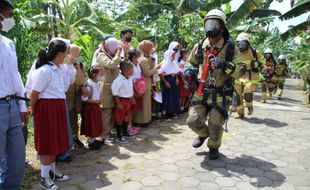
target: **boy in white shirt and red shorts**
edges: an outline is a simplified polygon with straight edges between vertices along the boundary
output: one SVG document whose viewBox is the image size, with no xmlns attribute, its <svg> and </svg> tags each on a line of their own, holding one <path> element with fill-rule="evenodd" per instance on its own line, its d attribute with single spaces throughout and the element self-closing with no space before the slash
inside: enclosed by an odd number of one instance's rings
<svg viewBox="0 0 310 190">
<path fill-rule="evenodd" d="M 121 62 L 120 67 L 121 72 L 118 77 L 114 80 L 111 87 L 113 96 L 115 101 L 115 120 L 117 135 L 117 139 L 116 141 L 120 143 L 127 143 L 126 138 L 125 140 L 124 136 L 129 137 L 135 137 L 129 134 L 128 135 L 127 129 L 129 118 L 131 114 L 134 102 L 133 96 L 134 92 L 133 87 L 133 82 L 131 77 L 133 74 L 133 65 L 128 61 L 125 61 Z"/>
</svg>

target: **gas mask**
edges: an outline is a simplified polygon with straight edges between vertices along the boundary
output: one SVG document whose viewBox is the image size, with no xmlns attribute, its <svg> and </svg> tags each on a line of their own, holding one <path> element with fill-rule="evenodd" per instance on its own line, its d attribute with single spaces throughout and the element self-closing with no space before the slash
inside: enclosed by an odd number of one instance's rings
<svg viewBox="0 0 310 190">
<path fill-rule="evenodd" d="M 3 27 L 2 26 L 2 31 L 6 32 L 10 32 L 8 31 L 11 30 L 15 25 L 15 20 L 12 18 L 8 18 L 4 17 L 0 12 L 1 17 L 2 16 L 4 20 L 2 21 L 1 22 L 1 23 Z"/>
<path fill-rule="evenodd" d="M 279 59 L 279 64 L 282 64 L 280 65 L 285 64 L 285 60 L 283 59 Z"/>
<path fill-rule="evenodd" d="M 265 59 L 267 60 L 271 60 L 272 57 L 271 54 L 267 53 L 269 54 L 265 54 Z"/>
<path fill-rule="evenodd" d="M 243 41 L 238 41 L 237 43 L 239 51 L 242 52 L 246 51 L 249 47 L 249 42 L 246 40 L 241 40 Z"/>
<path fill-rule="evenodd" d="M 209 19 L 205 21 L 205 31 L 206 37 L 210 37 L 213 38 L 219 35 L 221 31 L 221 26 L 218 20 L 213 19 Z"/>
</svg>

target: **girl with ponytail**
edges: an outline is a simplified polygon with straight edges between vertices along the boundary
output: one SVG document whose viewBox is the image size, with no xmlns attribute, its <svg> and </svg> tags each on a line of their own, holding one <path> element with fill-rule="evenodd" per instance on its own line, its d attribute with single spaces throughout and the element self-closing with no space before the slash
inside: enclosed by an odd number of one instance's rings
<svg viewBox="0 0 310 190">
<path fill-rule="evenodd" d="M 76 73 L 75 67 L 72 65 L 73 61 L 71 59 L 68 64 L 63 64 L 69 52 L 69 48 L 70 42 L 65 39 L 57 38 L 50 41 L 47 48 L 43 48 L 39 51 L 38 58 L 35 64 L 35 69 L 30 76 L 32 84 L 29 88 L 31 89 L 30 96 L 30 102 L 34 119 L 35 137 L 35 148 L 40 157 L 41 165 L 41 177 L 40 186 L 46 189 L 56 190 L 59 187 L 53 181 L 65 181 L 69 179 L 69 176 L 63 174 L 55 168 L 55 161 L 56 155 L 65 152 L 68 148 L 68 138 L 66 104 L 65 105 L 66 94 L 65 94 L 69 87 L 74 81 Z"/>
</svg>

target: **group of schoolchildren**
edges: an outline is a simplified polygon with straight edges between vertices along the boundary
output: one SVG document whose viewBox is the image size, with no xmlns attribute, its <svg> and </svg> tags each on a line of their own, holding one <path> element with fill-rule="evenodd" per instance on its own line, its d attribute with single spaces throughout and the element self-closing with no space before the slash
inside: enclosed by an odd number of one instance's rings
<svg viewBox="0 0 310 190">
<path fill-rule="evenodd" d="M 61 38 L 55 38 L 50 41 L 47 47 L 40 50 L 39 54 L 28 75 L 28 79 L 25 86 L 29 97 L 35 132 L 35 147 L 41 162 L 41 177 L 40 185 L 47 189 L 59 189 L 54 180 L 62 181 L 69 180 L 68 176 L 55 169 L 55 161 L 69 154 L 73 144 L 77 147 L 85 147 L 78 135 L 86 136 L 89 149 L 98 151 L 104 143 L 110 143 L 115 141 L 121 144 L 126 143 L 128 138 L 135 138 L 140 129 L 148 125 L 160 114 L 164 118 L 170 120 L 185 112 L 191 94 L 194 89 L 193 76 L 185 72 L 188 65 L 187 60 L 189 53 L 189 49 L 180 49 L 179 42 L 171 42 L 168 49 L 165 53 L 163 61 L 158 65 L 157 56 L 154 51 L 155 47 L 153 41 L 145 40 L 140 42 L 137 49 L 130 47 L 133 32 L 130 28 L 126 28 L 121 31 L 121 41 L 111 35 L 105 36 L 104 40 L 94 54 L 91 67 L 85 71 L 81 54 L 82 49 L 76 45 L 70 44 L 69 40 Z"/>
</svg>

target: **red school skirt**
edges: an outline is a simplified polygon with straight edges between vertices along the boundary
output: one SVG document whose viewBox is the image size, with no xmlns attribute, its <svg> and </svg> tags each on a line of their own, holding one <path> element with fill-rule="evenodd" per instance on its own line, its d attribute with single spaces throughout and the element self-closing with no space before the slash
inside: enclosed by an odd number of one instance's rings
<svg viewBox="0 0 310 190">
<path fill-rule="evenodd" d="M 120 110 L 117 106 L 116 102 L 115 105 L 115 122 L 117 123 L 121 123 L 125 121 L 125 119 L 127 119 L 129 118 L 131 113 L 132 113 L 133 103 L 132 99 L 128 98 L 119 98 L 122 105 L 123 105 L 123 109 Z"/>
<path fill-rule="evenodd" d="M 66 111 L 65 99 L 39 99 L 34 114 L 35 144 L 35 148 L 39 155 L 46 155 L 55 156 L 68 150 L 68 135 Z"/>
<path fill-rule="evenodd" d="M 183 97 L 189 97 L 191 94 L 193 90 L 192 88 L 186 89 L 184 87 L 185 84 L 184 83 L 180 75 L 179 77 L 179 82 L 180 96 Z"/>
<path fill-rule="evenodd" d="M 81 135 L 84 135 L 88 137 L 94 138 L 99 137 L 102 133 L 102 118 L 100 106 L 98 104 L 90 103 L 83 102 L 82 107 L 82 118 L 81 131 Z"/>
</svg>

